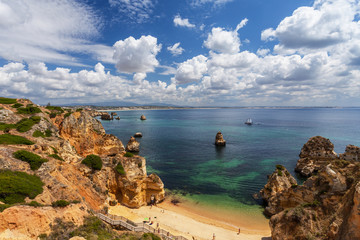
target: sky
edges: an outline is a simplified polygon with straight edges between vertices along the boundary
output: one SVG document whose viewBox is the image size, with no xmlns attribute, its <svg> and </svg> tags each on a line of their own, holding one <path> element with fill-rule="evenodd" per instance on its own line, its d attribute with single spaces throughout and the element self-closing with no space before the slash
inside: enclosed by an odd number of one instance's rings
<svg viewBox="0 0 360 240">
<path fill-rule="evenodd" d="M 0 0 L 0 97 L 28 98 L 39 104 L 79 104 L 107 102 L 147 104 L 172 104 L 180 106 L 225 106 L 232 107 L 255 106 L 360 106 L 360 0 L 147 0 Z"/>
</svg>

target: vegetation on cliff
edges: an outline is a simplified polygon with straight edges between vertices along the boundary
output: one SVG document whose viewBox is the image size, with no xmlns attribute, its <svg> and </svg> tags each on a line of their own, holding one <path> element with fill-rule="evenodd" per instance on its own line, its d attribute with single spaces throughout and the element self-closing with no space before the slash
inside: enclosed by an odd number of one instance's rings
<svg viewBox="0 0 360 240">
<path fill-rule="evenodd" d="M 9 145 L 21 144 L 28 145 L 32 145 L 35 143 L 23 137 L 15 135 L 7 134 L 3 134 L 1 135 L 0 136 L 0 144 Z"/>
<path fill-rule="evenodd" d="M 4 130 L 3 131 L 7 129 L 9 130 L 11 129 L 15 129 L 19 132 L 25 132 L 29 131 L 32 127 L 34 125 L 40 122 L 41 118 L 37 116 L 35 116 L 28 118 L 24 118 L 15 124 L 12 124 L 0 123 L 0 130 Z"/>
<path fill-rule="evenodd" d="M 124 175 L 126 175 L 125 171 L 121 163 L 119 162 L 115 168 L 116 172 L 123 176 Z"/>
<path fill-rule="evenodd" d="M 34 175 L 30 175 L 24 172 L 13 171 L 7 170 L 0 170 L 0 200 L 6 204 L 11 204 L 24 202 L 24 198 L 28 197 L 32 199 L 34 198 L 43 191 L 43 183 L 38 176 Z"/>
<path fill-rule="evenodd" d="M 19 150 L 15 152 L 14 151 L 13 155 L 15 158 L 29 163 L 30 165 L 31 170 L 36 170 L 40 168 L 42 164 L 43 163 L 49 161 L 46 159 L 44 159 L 39 156 L 39 155 L 29 152 L 25 150 Z"/>
<path fill-rule="evenodd" d="M 101 170 L 102 166 L 102 162 L 101 158 L 97 155 L 93 154 L 89 155 L 81 162 L 84 164 L 91 168 L 91 169 L 96 170 Z"/>
<path fill-rule="evenodd" d="M 20 114 L 33 114 L 42 112 L 40 108 L 36 107 L 35 107 L 31 104 L 29 104 L 25 107 L 20 107 L 17 109 L 17 113 Z"/>
<path fill-rule="evenodd" d="M 17 99 L 10 98 L 0 97 L 0 104 L 13 104 L 17 103 Z"/>
</svg>

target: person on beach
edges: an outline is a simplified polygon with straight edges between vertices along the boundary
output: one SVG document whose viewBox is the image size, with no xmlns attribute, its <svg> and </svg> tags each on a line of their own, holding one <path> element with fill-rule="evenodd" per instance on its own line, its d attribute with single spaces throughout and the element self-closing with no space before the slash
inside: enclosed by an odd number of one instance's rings
<svg viewBox="0 0 360 240">
<path fill-rule="evenodd" d="M 215 240 L 215 237 L 216 239 L 215 233 L 213 233 L 213 240 Z"/>
<path fill-rule="evenodd" d="M 237 235 L 239 235 L 241 231 L 239 227 Z"/>
</svg>

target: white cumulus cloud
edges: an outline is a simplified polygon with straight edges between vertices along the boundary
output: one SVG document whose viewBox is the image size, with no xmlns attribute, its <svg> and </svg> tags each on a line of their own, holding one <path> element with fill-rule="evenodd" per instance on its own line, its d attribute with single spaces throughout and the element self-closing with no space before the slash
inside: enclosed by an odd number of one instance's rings
<svg viewBox="0 0 360 240">
<path fill-rule="evenodd" d="M 173 20 L 175 26 L 185 27 L 190 28 L 194 28 L 195 26 L 195 25 L 190 23 L 189 20 L 190 19 L 184 18 L 186 19 L 182 19 L 180 15 L 176 15 Z"/>
<path fill-rule="evenodd" d="M 128 73 L 142 73 L 153 72 L 154 70 L 159 64 L 158 60 L 156 59 L 156 55 L 160 52 L 161 48 L 161 44 L 157 44 L 157 38 L 150 36 L 142 36 L 138 39 L 132 38 L 134 37 L 129 37 L 124 40 L 117 41 L 114 45 L 114 53 L 113 58 L 116 62 L 116 67 L 119 72 Z"/>
<path fill-rule="evenodd" d="M 177 43 L 176 43 L 172 46 L 167 47 L 167 50 L 171 52 L 171 54 L 175 56 L 177 55 L 181 55 L 183 53 L 184 49 L 181 47 L 180 46 L 180 42 L 179 42 Z"/>
<path fill-rule="evenodd" d="M 213 28 L 212 29 L 211 33 L 208 34 L 208 39 L 204 42 L 204 46 L 211 50 L 223 53 L 237 53 L 240 49 L 240 40 L 238 34 L 238 30 L 246 25 L 248 19 L 244 19 L 239 23 L 234 31 L 228 31 L 224 29 L 219 27 Z"/>
<path fill-rule="evenodd" d="M 207 59 L 204 55 L 199 55 L 180 64 L 179 65 L 176 72 L 175 76 L 174 80 L 175 79 L 177 83 L 182 84 L 199 81 L 207 71 Z"/>
</svg>

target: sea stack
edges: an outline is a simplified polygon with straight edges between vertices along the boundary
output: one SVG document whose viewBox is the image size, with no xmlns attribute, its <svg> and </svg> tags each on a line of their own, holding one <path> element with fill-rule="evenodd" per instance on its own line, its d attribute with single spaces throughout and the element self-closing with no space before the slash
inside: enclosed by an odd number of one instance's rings
<svg viewBox="0 0 360 240">
<path fill-rule="evenodd" d="M 219 131 L 216 136 L 215 143 L 216 146 L 224 146 L 226 145 L 226 141 L 225 141 L 221 132 Z"/>
<path fill-rule="evenodd" d="M 139 149 L 140 143 L 136 141 L 137 140 L 133 137 L 132 136 L 126 146 L 126 151 L 131 152 L 139 152 Z"/>
<path fill-rule="evenodd" d="M 141 115 L 140 119 L 142 120 L 146 120 L 146 117 L 143 115 Z"/>
<path fill-rule="evenodd" d="M 137 138 L 141 138 L 142 137 L 142 133 L 140 132 L 138 132 L 134 134 L 134 137 Z"/>
</svg>

